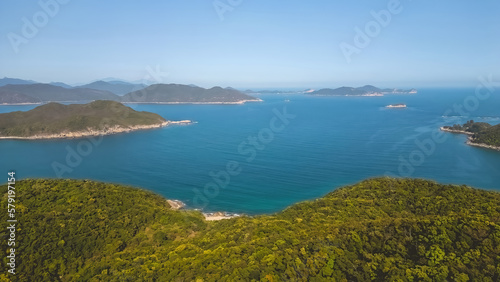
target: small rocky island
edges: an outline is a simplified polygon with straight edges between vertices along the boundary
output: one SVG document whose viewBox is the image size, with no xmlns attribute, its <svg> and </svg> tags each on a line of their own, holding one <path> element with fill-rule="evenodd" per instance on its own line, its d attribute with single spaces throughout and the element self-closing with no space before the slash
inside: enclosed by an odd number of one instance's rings
<svg viewBox="0 0 500 282">
<path fill-rule="evenodd" d="M 452 126 L 442 126 L 440 130 L 453 133 L 465 134 L 469 136 L 467 142 L 468 145 L 482 147 L 496 150 L 500 150 L 500 124 L 493 126 L 487 123 L 483 122 L 475 122 L 471 120 L 462 125 L 456 124 Z"/>
<path fill-rule="evenodd" d="M 98 100 L 87 104 L 75 104 L 65 105 L 57 103 L 49 103 L 25 112 L 19 111 L 8 113 L 0 114 L 0 139 L 46 139 L 77 138 L 93 136 L 107 135 L 146 129 L 158 128 L 172 124 L 189 124 L 192 122 L 188 120 L 174 122 L 166 120 L 158 114 L 147 112 L 139 112 L 118 102 Z"/>
<path fill-rule="evenodd" d="M 392 105 L 387 105 L 386 108 L 405 108 L 408 106 L 405 104 L 390 104 Z"/>
</svg>

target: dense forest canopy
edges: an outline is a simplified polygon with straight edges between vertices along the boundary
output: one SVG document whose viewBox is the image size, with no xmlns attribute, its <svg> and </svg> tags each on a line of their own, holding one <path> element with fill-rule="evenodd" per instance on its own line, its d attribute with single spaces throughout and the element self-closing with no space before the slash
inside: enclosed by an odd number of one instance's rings
<svg viewBox="0 0 500 282">
<path fill-rule="evenodd" d="M 207 222 L 198 211 L 174 211 L 163 197 L 144 190 L 90 181 L 60 180 L 24 180 L 16 184 L 16 204 L 18 224 L 18 267 L 15 281 L 285 281 L 500 281 L 500 194 L 457 185 L 444 185 L 425 180 L 378 178 L 336 190 L 319 199 L 296 204 L 276 214 Z M 0 279 L 12 278 L 6 272 L 6 257 L 0 268 Z M 1 206 L 7 206 L 7 186 L 0 187 L 3 196 Z M 1 229 L 2 238 L 6 238 L 8 230 Z M 0 213 L 2 222 L 6 222 L 6 213 Z M 7 244 L 0 244 L 5 255 Z"/>
</svg>

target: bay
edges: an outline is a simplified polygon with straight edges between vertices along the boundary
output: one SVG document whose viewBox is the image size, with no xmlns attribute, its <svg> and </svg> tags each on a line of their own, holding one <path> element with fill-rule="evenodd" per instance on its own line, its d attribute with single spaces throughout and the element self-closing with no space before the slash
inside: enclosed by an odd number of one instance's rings
<svg viewBox="0 0 500 282">
<path fill-rule="evenodd" d="M 277 212 L 296 202 L 320 197 L 338 187 L 355 183 L 367 178 L 389 175 L 430 179 L 443 183 L 464 184 L 485 189 L 500 190 L 500 152 L 466 145 L 466 136 L 440 132 L 438 127 L 472 120 L 500 124 L 500 97 L 494 93 L 486 100 L 473 99 L 475 89 L 420 89 L 417 95 L 387 95 L 383 97 L 312 97 L 301 94 L 258 95 L 264 102 L 239 105 L 164 105 L 152 104 L 128 105 L 136 110 L 156 112 L 168 120 L 194 120 L 198 123 L 187 126 L 172 126 L 164 128 L 103 137 L 97 145 L 87 139 L 31 141 L 0 140 L 0 171 L 5 172 L 5 183 L 8 171 L 14 170 L 19 178 L 58 178 L 89 179 L 130 185 L 150 190 L 169 198 L 182 200 L 191 208 L 199 208 L 205 211 L 225 211 L 252 215 Z M 34 105 L 12 106 L 0 106 L 0 113 L 33 109 Z M 241 172 L 237 175 L 227 174 L 227 166 L 237 163 Z M 404 103 L 409 106 L 404 109 L 387 109 L 386 104 Z M 284 125 L 280 118 L 284 112 L 294 116 Z M 249 144 L 250 140 L 256 140 L 258 149 Z M 214 174 L 221 184 L 216 188 Z M 62 173 L 61 167 L 72 169 Z"/>
</svg>

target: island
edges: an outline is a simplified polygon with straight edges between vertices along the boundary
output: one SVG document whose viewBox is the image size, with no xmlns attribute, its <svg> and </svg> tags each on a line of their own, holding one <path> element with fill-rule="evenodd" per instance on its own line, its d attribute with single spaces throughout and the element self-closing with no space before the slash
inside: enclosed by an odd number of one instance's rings
<svg viewBox="0 0 500 282">
<path fill-rule="evenodd" d="M 20 111 L 0 114 L 0 139 L 48 139 L 71 138 L 79 138 L 93 136 L 107 135 L 146 129 L 160 128 L 172 124 L 188 124 L 193 123 L 189 120 L 179 121 L 168 121 L 157 114 L 148 112 L 138 112 L 118 102 L 110 101 L 102 101 L 98 100 L 87 104 L 74 104 L 66 105 L 53 102 L 39 106 L 29 111 L 24 112 Z"/>
<path fill-rule="evenodd" d="M 207 89 L 193 85 L 169 84 L 155 84 L 140 90 L 129 93 L 124 96 L 121 101 L 127 103 L 146 103 L 169 104 L 242 104 L 248 102 L 258 102 L 263 100 L 248 95 L 230 87 L 227 88 L 215 87 Z"/>
<path fill-rule="evenodd" d="M 464 134 L 468 135 L 467 145 L 480 147 L 497 150 L 500 150 L 500 124 L 492 126 L 491 124 L 483 122 L 474 122 L 474 120 L 471 120 L 462 125 L 456 124 L 452 126 L 444 126 L 440 128 L 443 131 L 454 133 Z"/>
<path fill-rule="evenodd" d="M 382 96 L 390 94 L 416 94 L 418 90 L 414 89 L 406 90 L 399 89 L 393 88 L 395 89 L 388 89 L 390 88 L 383 89 L 370 85 L 366 85 L 364 86 L 355 88 L 353 87 L 341 87 L 333 89 L 327 88 L 322 89 L 313 91 L 307 91 L 306 94 L 316 96 Z"/>
<path fill-rule="evenodd" d="M 258 102 L 262 100 L 230 87 L 223 88 L 218 86 L 207 89 L 194 85 L 172 84 L 154 84 L 150 85 L 129 83 L 118 81 L 104 82 L 106 81 L 97 81 L 92 83 L 74 87 L 59 82 L 50 84 L 27 81 L 16 79 L 9 79 L 5 78 L 0 80 L 0 105 L 25 104 L 42 104 L 50 102 L 88 102 L 96 100 L 108 100 L 126 103 L 148 103 L 171 104 L 242 104 L 248 102 Z"/>
<path fill-rule="evenodd" d="M 398 104 L 395 104 L 387 105 L 386 108 L 405 108 L 407 107 L 406 104 L 401 104 L 402 103 Z"/>
<path fill-rule="evenodd" d="M 217 221 L 207 221 L 199 210 L 177 209 L 159 195 L 140 189 L 114 184 L 85 180 L 39 179 L 20 180 L 15 183 L 17 229 L 15 252 L 16 268 L 16 281 L 472 281 L 499 281 L 500 275 L 498 267 L 500 251 L 500 193 L 476 189 L 462 185 L 445 185 L 426 180 L 412 179 L 375 178 L 335 190 L 321 198 L 296 204 L 272 215 L 243 216 Z M 0 206 L 8 206 L 8 185 L 0 185 Z M 0 280 L 9 281 L 8 267 L 7 262 L 0 264 Z M 9 238 L 10 228 L 1 228 L 0 233 L 1 238 Z M 2 254 L 9 254 L 7 240 L 0 248 Z M 0 219 L 7 227 L 8 213 L 2 212 Z"/>
</svg>

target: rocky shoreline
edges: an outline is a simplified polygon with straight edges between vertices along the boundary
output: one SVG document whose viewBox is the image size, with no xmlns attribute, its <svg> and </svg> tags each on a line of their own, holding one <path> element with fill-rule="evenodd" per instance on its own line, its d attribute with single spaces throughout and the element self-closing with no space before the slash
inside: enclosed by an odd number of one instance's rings
<svg viewBox="0 0 500 282">
<path fill-rule="evenodd" d="M 171 125 L 186 125 L 195 123 L 189 120 L 184 120 L 180 121 L 163 121 L 165 122 L 149 125 L 140 125 L 125 127 L 120 126 L 116 126 L 103 130 L 99 130 L 89 129 L 84 131 L 70 132 L 65 132 L 57 134 L 53 134 L 37 135 L 27 137 L 15 136 L 0 136 L 0 139 L 25 140 L 34 140 L 57 139 L 73 139 L 91 137 L 111 135 L 115 134 L 131 132 L 141 130 L 154 129 L 164 127 Z"/>
<path fill-rule="evenodd" d="M 472 146 L 484 148 L 496 150 L 499 150 L 500 152 L 500 146 L 494 146 L 482 143 L 475 143 L 473 137 L 472 137 L 474 134 L 470 132 L 459 130 L 454 130 L 442 127 L 440 129 L 443 131 L 447 132 L 460 134 L 464 134 L 468 135 L 468 140 L 467 138 L 466 144 Z"/>
<path fill-rule="evenodd" d="M 224 212 L 202 212 L 203 216 L 204 216 L 206 221 L 216 221 L 225 219 L 229 219 L 242 216 L 240 214 Z M 182 209 L 186 207 L 185 203 L 179 200 L 173 200 L 167 199 L 166 201 L 170 206 L 172 210 L 177 210 Z"/>
<path fill-rule="evenodd" d="M 440 130 L 443 131 L 453 133 L 464 134 L 469 135 L 473 135 L 473 133 L 461 130 L 454 130 L 443 127 L 440 127 Z"/>
<path fill-rule="evenodd" d="M 466 143 L 467 144 L 473 146 L 485 148 L 490 149 L 496 150 L 500 151 L 500 146 L 494 146 L 481 143 L 474 143 L 474 141 L 472 137 L 469 137 Z"/>
</svg>

